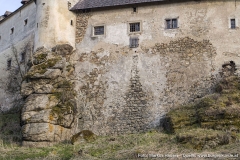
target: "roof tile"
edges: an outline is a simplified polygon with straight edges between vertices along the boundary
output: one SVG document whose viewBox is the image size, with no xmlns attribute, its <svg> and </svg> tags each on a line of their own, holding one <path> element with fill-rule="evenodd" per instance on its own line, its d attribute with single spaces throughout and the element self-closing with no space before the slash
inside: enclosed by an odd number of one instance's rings
<svg viewBox="0 0 240 160">
<path fill-rule="evenodd" d="M 72 8 L 71 9 L 72 11 L 77 10 L 90 9 L 94 8 L 98 8 L 114 6 L 128 5 L 133 4 L 146 3 L 151 2 L 155 2 L 164 1 L 166 0 L 81 0 Z"/>
</svg>

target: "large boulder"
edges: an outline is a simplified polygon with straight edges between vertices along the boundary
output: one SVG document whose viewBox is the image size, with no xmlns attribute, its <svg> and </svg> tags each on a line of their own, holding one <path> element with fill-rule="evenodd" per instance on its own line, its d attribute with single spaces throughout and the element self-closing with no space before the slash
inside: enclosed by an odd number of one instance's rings
<svg viewBox="0 0 240 160">
<path fill-rule="evenodd" d="M 49 145 L 66 140 L 70 140 L 71 135 L 70 134 L 75 121 L 76 109 L 76 101 L 74 88 L 74 84 L 66 75 L 74 76 L 73 71 L 66 67 L 66 63 L 74 69 L 73 65 L 67 60 L 72 53 L 73 47 L 66 45 L 58 45 L 50 51 L 44 48 L 41 48 L 37 50 L 33 57 L 33 62 L 29 71 L 25 76 L 26 80 L 22 83 L 21 92 L 24 97 L 26 97 L 25 103 L 23 107 L 21 116 L 22 124 L 23 145 L 28 146 L 40 146 Z M 64 57 L 68 56 L 68 58 Z"/>
</svg>

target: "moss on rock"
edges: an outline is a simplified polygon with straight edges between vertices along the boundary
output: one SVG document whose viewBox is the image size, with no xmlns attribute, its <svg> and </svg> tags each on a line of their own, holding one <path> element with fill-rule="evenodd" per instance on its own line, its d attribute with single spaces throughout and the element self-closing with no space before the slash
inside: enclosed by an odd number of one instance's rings
<svg viewBox="0 0 240 160">
<path fill-rule="evenodd" d="M 30 70 L 26 75 L 25 77 L 27 78 L 31 78 L 36 74 L 41 74 L 41 75 L 45 73 L 47 70 L 48 69 L 52 67 L 60 60 L 62 59 L 59 57 L 55 57 L 57 58 L 53 58 L 49 59 L 46 61 L 40 64 L 33 66 Z"/>
<path fill-rule="evenodd" d="M 208 148 L 215 148 L 220 145 L 223 145 L 228 144 L 236 139 L 236 135 L 233 134 L 229 132 L 229 133 L 224 132 L 210 129 L 206 129 L 196 128 L 197 129 L 193 129 L 187 130 L 187 132 L 184 130 L 180 130 L 182 131 L 178 133 L 176 137 L 177 141 L 178 142 L 190 148 L 192 148 L 200 150 Z"/>
<path fill-rule="evenodd" d="M 233 135 L 240 133 L 240 101 L 239 78 L 236 76 L 231 76 L 222 80 L 217 86 L 219 93 L 215 93 L 211 95 L 206 96 L 194 104 L 182 106 L 171 111 L 167 114 L 164 121 L 163 126 L 165 130 L 171 133 L 176 133 L 176 137 L 179 143 L 187 143 L 197 149 L 201 149 L 207 146 L 213 148 L 214 144 L 216 146 L 225 144 L 226 136 L 228 134 L 228 143 L 237 138 Z M 207 143 L 213 143 L 211 145 Z M 219 140 L 217 143 L 217 139 Z"/>
<path fill-rule="evenodd" d="M 85 140 L 87 142 L 91 142 L 95 140 L 96 139 L 96 135 L 91 131 L 87 130 L 84 130 L 72 136 L 71 141 L 72 145 L 73 144 L 80 140 Z"/>
</svg>

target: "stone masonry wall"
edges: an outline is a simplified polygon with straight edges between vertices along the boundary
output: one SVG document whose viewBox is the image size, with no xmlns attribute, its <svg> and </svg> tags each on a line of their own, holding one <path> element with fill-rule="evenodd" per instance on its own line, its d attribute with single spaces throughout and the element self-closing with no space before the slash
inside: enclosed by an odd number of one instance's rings
<svg viewBox="0 0 240 160">
<path fill-rule="evenodd" d="M 124 7 L 104 9 L 93 9 L 90 16 L 86 19 L 84 15 L 78 14 L 79 21 L 83 19 L 84 27 L 78 31 L 76 36 L 80 39 L 76 43 L 77 53 L 79 57 L 75 67 L 77 76 L 76 89 L 78 97 L 78 108 L 81 114 L 78 118 L 78 130 L 90 130 L 99 135 L 133 133 L 146 131 L 152 128 L 158 128 L 161 120 L 167 112 L 174 108 L 202 97 L 207 94 L 213 92 L 216 82 L 221 79 L 222 64 L 233 62 L 232 63 L 236 64 L 237 71 L 240 67 L 239 40 L 239 13 L 240 3 L 232 1 L 190 1 L 139 5 L 136 13 L 133 13 L 131 7 Z M 97 26 L 104 25 L 105 32 L 104 35 L 92 36 L 92 26 Z M 178 23 L 178 27 L 173 29 L 166 29 L 166 19 L 177 19 Z M 132 33 L 129 30 L 129 22 L 139 22 L 141 31 Z M 139 46 L 135 48 L 130 48 L 129 41 L 131 37 L 137 37 L 139 40 Z M 230 28 L 231 19 L 236 19 L 236 28 Z"/>
<path fill-rule="evenodd" d="M 84 37 L 84 35 L 85 35 L 88 24 L 88 21 L 91 15 L 91 13 L 79 13 L 77 14 L 76 23 L 76 43 L 80 43 Z"/>
<path fill-rule="evenodd" d="M 79 130 L 90 130 L 99 135 L 112 134 L 118 134 L 143 132 L 159 126 L 161 117 L 171 108 L 181 104 L 189 102 L 206 94 L 212 91 L 215 81 L 215 76 L 211 74 L 214 68 L 212 63 L 216 55 L 215 49 L 209 40 L 197 41 L 188 37 L 185 37 L 165 43 L 157 43 L 151 48 L 146 48 L 130 49 L 127 47 L 121 47 L 111 46 L 87 53 L 80 54 L 79 60 L 76 64 L 76 71 L 77 79 L 76 90 L 78 94 L 79 109 L 82 114 L 79 118 Z"/>
<path fill-rule="evenodd" d="M 166 66 L 167 71 L 166 75 L 167 79 L 167 84 L 165 89 L 165 93 L 162 101 L 166 101 L 164 98 L 165 96 L 168 100 L 167 104 L 168 103 L 175 105 L 179 105 L 193 100 L 201 97 L 212 91 L 215 83 L 216 83 L 216 78 L 213 72 L 215 71 L 214 66 L 214 58 L 216 55 L 216 51 L 215 49 L 209 40 L 204 40 L 199 42 L 192 39 L 188 37 L 185 37 L 172 42 L 171 40 L 169 44 L 160 43 L 162 44 L 157 43 L 154 48 L 153 51 L 154 54 L 160 54 L 163 59 L 162 65 Z"/>
</svg>

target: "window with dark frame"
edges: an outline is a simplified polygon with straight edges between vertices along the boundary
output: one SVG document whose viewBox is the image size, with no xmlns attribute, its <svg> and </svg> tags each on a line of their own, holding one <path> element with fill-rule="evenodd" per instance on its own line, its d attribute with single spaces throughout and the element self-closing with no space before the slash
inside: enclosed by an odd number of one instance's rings
<svg viewBox="0 0 240 160">
<path fill-rule="evenodd" d="M 24 22 L 24 26 L 26 26 L 28 22 L 28 19 L 25 19 Z"/>
<path fill-rule="evenodd" d="M 139 38 L 137 37 L 130 37 L 130 43 L 129 47 L 132 48 L 137 48 L 139 45 Z"/>
<path fill-rule="evenodd" d="M 137 7 L 133 7 L 133 12 L 137 12 Z"/>
<path fill-rule="evenodd" d="M 15 33 L 14 32 L 14 28 L 15 27 L 11 28 L 11 34 Z"/>
<path fill-rule="evenodd" d="M 94 29 L 94 35 L 104 35 L 104 26 L 95 26 Z"/>
<path fill-rule="evenodd" d="M 166 19 L 166 28 L 169 29 L 173 29 L 178 28 L 178 19 L 174 18 L 176 19 Z"/>
<path fill-rule="evenodd" d="M 235 19 L 231 19 L 230 21 L 231 25 L 231 29 L 235 29 L 236 27 L 236 20 Z"/>
<path fill-rule="evenodd" d="M 140 22 L 136 22 L 138 23 L 129 23 L 130 31 L 131 32 L 140 32 Z"/>
<path fill-rule="evenodd" d="M 22 52 L 20 56 L 22 56 L 20 58 L 20 62 L 24 62 L 26 58 L 26 53 L 24 52 Z"/>
<path fill-rule="evenodd" d="M 10 59 L 8 59 L 7 62 L 7 68 L 8 70 L 11 69 L 11 65 L 12 65 L 11 62 L 12 64 L 12 60 Z"/>
</svg>

